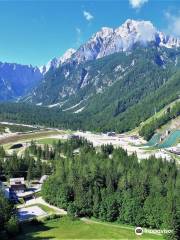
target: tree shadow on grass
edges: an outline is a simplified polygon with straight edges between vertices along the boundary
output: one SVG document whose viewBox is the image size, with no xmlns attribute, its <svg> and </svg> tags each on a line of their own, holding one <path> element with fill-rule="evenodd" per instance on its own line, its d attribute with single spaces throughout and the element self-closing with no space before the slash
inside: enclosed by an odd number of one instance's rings
<svg viewBox="0 0 180 240">
<path fill-rule="evenodd" d="M 35 236 L 35 234 L 39 234 L 38 233 L 47 231 L 53 228 L 54 227 L 50 227 L 46 225 L 45 224 L 45 223 L 41 221 L 31 221 L 29 222 L 21 223 L 20 228 L 20 233 L 15 237 L 11 240 L 45 240 L 54 239 L 54 236 L 43 237 L 39 236 Z"/>
</svg>

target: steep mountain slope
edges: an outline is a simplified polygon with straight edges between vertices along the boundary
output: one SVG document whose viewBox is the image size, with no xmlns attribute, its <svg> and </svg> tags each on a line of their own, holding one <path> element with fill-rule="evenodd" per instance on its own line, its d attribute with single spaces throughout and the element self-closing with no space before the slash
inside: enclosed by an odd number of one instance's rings
<svg viewBox="0 0 180 240">
<path fill-rule="evenodd" d="M 64 55 L 59 58 L 54 58 L 47 63 L 47 64 L 40 67 L 40 71 L 44 76 L 50 69 L 54 69 L 58 68 L 58 67 L 69 59 L 70 59 L 73 54 L 75 51 L 75 49 L 71 49 L 73 48 L 69 49 L 64 53 Z"/>
<path fill-rule="evenodd" d="M 156 29 L 150 21 L 137 21 L 129 19 L 119 27 L 115 29 L 104 27 L 98 32 L 93 35 L 88 42 L 83 45 L 72 55 L 72 59 L 78 63 L 90 60 L 94 60 L 114 53 L 121 52 L 125 52 L 133 50 L 133 49 L 136 44 L 140 44 L 145 47 L 148 43 L 153 42 L 158 46 L 163 46 L 168 48 L 175 47 L 180 47 L 180 40 L 173 37 L 169 37 L 162 33 L 156 30 Z"/>
<path fill-rule="evenodd" d="M 125 112 L 118 116 L 118 129 L 122 129 L 120 130 L 123 131 L 123 125 L 127 126 L 124 130 L 128 130 L 132 129 L 136 127 L 142 122 L 154 114 L 155 110 L 159 111 L 167 105 L 173 101 L 179 98 L 180 92 L 180 71 L 178 71 L 169 78 L 167 82 L 157 89 L 149 94 L 136 104 L 133 106 L 127 109 Z"/>
<path fill-rule="evenodd" d="M 37 67 L 33 67 L 30 65 L 23 65 L 12 63 L 1 63 L 0 61 L 0 101 L 15 100 L 20 97 L 22 96 L 32 89 L 32 88 L 36 86 L 38 82 L 42 79 L 42 75 Z"/>
<path fill-rule="evenodd" d="M 170 48 L 176 48 L 180 47 L 180 39 L 176 38 L 172 36 L 167 36 L 163 33 L 158 31 L 153 25 L 150 21 L 137 21 L 129 19 L 119 27 L 115 29 L 110 28 L 106 27 L 102 27 L 100 31 L 96 33 L 84 44 L 80 48 L 76 50 L 72 49 L 68 49 L 66 53 L 62 57 L 53 59 L 46 65 L 41 68 L 46 68 L 46 72 L 51 68 L 57 68 L 63 63 L 68 62 L 81 63 L 87 61 L 98 59 L 118 52 L 125 52 L 132 51 L 136 44 L 140 44 L 145 47 L 149 42 L 154 42 L 156 46 Z"/>
<path fill-rule="evenodd" d="M 52 70 L 47 73 L 44 80 L 30 97 L 33 103 L 42 103 L 47 106 L 60 106 L 63 111 L 75 112 L 81 109 L 84 113 L 96 114 L 102 111 L 107 111 L 110 106 L 113 106 L 113 110 L 110 115 L 117 115 L 125 110 L 130 106 L 139 101 L 143 97 L 163 85 L 172 74 L 178 69 L 180 56 L 180 51 L 178 50 L 162 48 L 160 49 L 152 44 L 146 47 L 137 47 L 131 54 L 121 53 L 114 54 L 100 59 L 79 64 L 75 66 L 72 64 L 65 65 L 57 69 L 56 71 Z M 67 70 L 67 67 L 71 73 L 66 79 L 64 75 Z M 164 61 L 160 61 L 161 57 Z"/>
<path fill-rule="evenodd" d="M 154 76 L 154 79 L 149 76 L 149 83 L 151 82 L 152 86 L 145 81 L 143 85 L 144 78 L 136 87 L 133 83 L 133 87 L 128 87 L 127 85 L 127 90 L 123 89 L 119 94 L 119 89 L 122 89 L 120 84 L 118 81 L 113 87 L 113 91 L 109 88 L 105 93 L 101 95 L 97 94 L 87 109 L 78 114 L 73 114 L 78 116 L 78 117 L 82 122 L 86 129 L 97 129 L 101 131 L 105 131 L 114 130 L 120 132 L 128 131 L 138 126 L 141 122 L 145 120 L 149 117 L 154 114 L 155 108 L 157 112 L 158 111 L 171 102 L 179 97 L 180 91 L 180 72 L 177 72 L 165 82 L 158 87 L 154 85 L 157 79 Z M 158 76 L 159 72 L 155 72 L 155 76 Z"/>
<path fill-rule="evenodd" d="M 144 121 L 154 114 L 155 108 L 157 112 L 173 101 L 179 98 L 180 90 L 180 73 L 178 70 L 172 77 L 168 78 L 166 82 L 154 91 L 149 91 L 149 93 L 142 97 L 140 101 L 136 102 L 130 106 L 124 111 L 118 114 L 112 114 L 116 108 L 116 102 L 112 102 L 112 104 L 108 104 L 108 101 L 106 103 L 107 105 L 105 109 L 103 104 L 102 106 L 103 100 L 101 102 L 98 94 L 97 97 L 94 101 L 96 103 L 96 107 L 91 107 L 96 110 L 98 105 L 101 106 L 102 104 L 101 110 L 97 112 L 91 112 L 91 109 L 82 111 L 78 113 L 72 113 L 76 109 L 72 109 L 65 111 L 58 107 L 51 107 L 36 106 L 31 104 L 21 103 L 16 103 L 0 104 L 0 121 L 10 121 L 22 123 L 37 124 L 49 126 L 54 127 L 74 129 L 90 130 L 101 131 L 108 131 L 110 130 L 119 132 L 123 132 L 128 131 L 137 127 L 140 123 Z M 105 98 L 108 100 L 112 91 L 109 91 L 109 97 Z M 149 90 L 146 86 L 147 91 Z M 117 90 L 118 93 L 118 87 Z"/>
<path fill-rule="evenodd" d="M 149 71 L 150 67 L 141 61 L 146 55 L 149 61 L 151 61 L 161 67 L 160 71 L 165 69 L 172 62 L 176 68 L 179 63 L 179 54 L 180 40 L 172 37 L 169 37 L 160 32 L 158 32 L 151 22 L 145 21 L 141 21 L 127 20 L 124 24 L 116 29 L 107 28 L 103 28 L 91 37 L 88 42 L 81 46 L 77 51 L 71 50 L 68 51 L 65 58 L 56 58 L 49 62 L 45 68 L 44 66 L 45 76 L 43 82 L 32 92 L 28 96 L 25 100 L 32 103 L 54 106 L 61 106 L 65 103 L 69 102 L 69 98 L 73 96 L 76 98 L 83 94 L 85 100 L 91 96 L 104 91 L 106 87 L 112 86 L 115 82 L 121 78 L 123 81 L 131 70 L 136 68 L 140 61 L 143 66 L 143 72 Z M 142 50 L 141 53 L 137 53 L 136 48 L 141 49 L 145 49 L 145 51 Z M 113 56 L 114 60 L 112 58 L 108 59 L 107 56 Z M 113 65 L 110 70 L 109 64 Z M 152 48 L 154 53 L 150 53 Z M 115 53 L 119 53 L 118 58 Z M 74 105 L 79 104 L 75 101 Z M 102 59 L 102 62 L 96 61 Z"/>
</svg>

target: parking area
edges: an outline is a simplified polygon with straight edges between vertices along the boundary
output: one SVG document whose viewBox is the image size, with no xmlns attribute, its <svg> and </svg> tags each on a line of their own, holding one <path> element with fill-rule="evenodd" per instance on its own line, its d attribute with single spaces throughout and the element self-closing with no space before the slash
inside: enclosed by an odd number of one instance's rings
<svg viewBox="0 0 180 240">
<path fill-rule="evenodd" d="M 22 221 L 30 219 L 37 217 L 47 216 L 46 215 L 48 214 L 39 207 L 37 206 L 30 206 L 32 207 L 20 208 L 18 211 L 18 217 L 20 221 Z"/>
</svg>

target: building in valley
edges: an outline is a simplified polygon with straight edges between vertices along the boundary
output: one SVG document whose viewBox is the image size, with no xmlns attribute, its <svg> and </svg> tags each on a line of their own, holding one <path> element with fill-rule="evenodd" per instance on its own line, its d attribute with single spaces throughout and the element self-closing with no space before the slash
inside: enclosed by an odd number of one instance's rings
<svg viewBox="0 0 180 240">
<path fill-rule="evenodd" d="M 10 178 L 10 189 L 11 191 L 17 193 L 15 194 L 20 193 L 21 193 L 25 192 L 26 188 L 25 182 L 23 177 L 21 178 Z"/>
</svg>

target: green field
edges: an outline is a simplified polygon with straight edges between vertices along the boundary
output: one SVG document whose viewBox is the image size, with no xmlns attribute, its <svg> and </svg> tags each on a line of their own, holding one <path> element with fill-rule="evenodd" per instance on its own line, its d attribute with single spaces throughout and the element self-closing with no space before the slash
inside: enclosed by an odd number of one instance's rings
<svg viewBox="0 0 180 240">
<path fill-rule="evenodd" d="M 144 234 L 140 237 L 135 235 L 134 229 L 124 227 L 120 225 L 111 224 L 103 223 L 84 222 L 80 220 L 73 221 L 68 217 L 63 217 L 59 219 L 50 220 L 46 220 L 39 225 L 32 225 L 29 223 L 24 224 L 22 228 L 22 233 L 15 239 L 20 240 L 25 240 L 56 239 L 56 240 L 61 239 L 118 239 L 155 239 L 159 239 L 157 240 L 163 239 L 162 236 L 155 235 L 149 234 Z"/>
<path fill-rule="evenodd" d="M 5 146 L 10 146 L 10 144 L 26 142 L 30 142 L 32 140 L 38 140 L 42 138 L 45 139 L 45 138 L 49 138 L 49 136 L 56 135 L 64 134 L 64 131 L 50 130 L 48 131 L 42 131 L 31 133 L 18 134 L 18 135 L 9 136 L 5 138 L 0 140 L 0 144 Z"/>
<path fill-rule="evenodd" d="M 55 142 L 58 142 L 59 140 L 63 142 L 64 140 L 65 139 L 51 138 L 42 138 L 44 139 L 40 139 L 36 141 L 37 143 L 42 144 L 47 144 L 51 145 Z"/>
<path fill-rule="evenodd" d="M 36 130 L 37 132 L 37 128 L 28 126 L 15 125 L 17 124 L 13 125 L 9 124 L 4 124 L 0 123 L 0 133 L 5 133 L 7 130 L 8 128 L 9 131 L 14 133 L 15 132 L 23 132 L 34 131 Z"/>
</svg>

